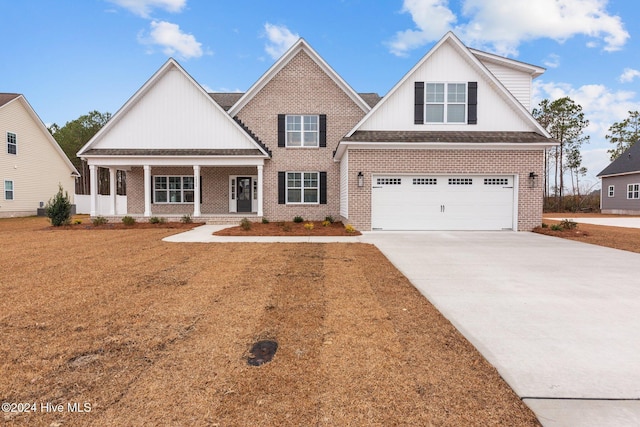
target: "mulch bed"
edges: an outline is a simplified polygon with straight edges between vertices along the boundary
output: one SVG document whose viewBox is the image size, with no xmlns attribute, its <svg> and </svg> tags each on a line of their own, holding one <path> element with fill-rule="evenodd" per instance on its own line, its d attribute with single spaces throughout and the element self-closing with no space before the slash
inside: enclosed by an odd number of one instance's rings
<svg viewBox="0 0 640 427">
<path fill-rule="evenodd" d="M 218 231 L 212 234 L 223 236 L 354 236 L 361 235 L 360 231 L 348 232 L 342 222 L 337 222 L 331 223 L 325 226 L 321 221 L 306 221 L 299 223 L 291 221 L 286 222 L 252 223 L 250 229 L 246 230 L 240 226 L 235 226 Z M 305 228 L 305 224 L 313 224 L 312 229 Z"/>
</svg>

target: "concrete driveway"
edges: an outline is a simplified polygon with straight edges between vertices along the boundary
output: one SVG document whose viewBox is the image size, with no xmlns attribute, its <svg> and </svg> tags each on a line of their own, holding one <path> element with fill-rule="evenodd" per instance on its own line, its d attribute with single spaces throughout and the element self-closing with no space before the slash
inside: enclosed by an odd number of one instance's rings
<svg viewBox="0 0 640 427">
<path fill-rule="evenodd" d="M 511 387 L 534 411 L 544 426 L 640 426 L 640 254 L 633 253 L 530 233 L 498 232 L 415 232 L 411 233 L 371 232 L 361 237 L 361 241 L 375 244 L 388 258 L 480 351 L 498 370 Z"/>
</svg>

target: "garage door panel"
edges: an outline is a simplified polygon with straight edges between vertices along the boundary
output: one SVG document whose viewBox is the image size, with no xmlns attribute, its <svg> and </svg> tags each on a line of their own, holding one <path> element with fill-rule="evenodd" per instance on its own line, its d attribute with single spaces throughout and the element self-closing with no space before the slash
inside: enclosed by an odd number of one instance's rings
<svg viewBox="0 0 640 427">
<path fill-rule="evenodd" d="M 372 192 L 372 228 L 384 230 L 492 230 L 513 229 L 513 177 L 453 176 L 385 176 L 374 177 Z"/>
</svg>

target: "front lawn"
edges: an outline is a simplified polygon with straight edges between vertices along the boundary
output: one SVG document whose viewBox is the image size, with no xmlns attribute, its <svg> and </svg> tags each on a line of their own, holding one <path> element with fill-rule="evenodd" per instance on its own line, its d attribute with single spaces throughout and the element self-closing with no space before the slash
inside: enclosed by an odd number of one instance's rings
<svg viewBox="0 0 640 427">
<path fill-rule="evenodd" d="M 362 244 L 209 244 L 164 242 L 160 239 L 177 231 L 168 229 L 90 230 L 82 232 L 49 228 L 45 218 L 0 220 L 0 329 L 1 401 L 35 405 L 30 412 L 2 412 L 3 425 L 83 426 L 210 425 L 228 426 L 261 425 L 449 425 L 454 426 L 485 425 L 538 426 L 535 417 L 480 354 L 428 303 L 374 246 Z M 279 346 L 273 359 L 259 367 L 247 364 L 250 347 L 260 339 L 276 340 Z"/>
</svg>

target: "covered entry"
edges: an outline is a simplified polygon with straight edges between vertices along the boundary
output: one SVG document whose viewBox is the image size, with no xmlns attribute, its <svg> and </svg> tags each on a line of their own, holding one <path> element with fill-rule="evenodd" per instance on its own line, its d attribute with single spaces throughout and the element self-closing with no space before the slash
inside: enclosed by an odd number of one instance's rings
<svg viewBox="0 0 640 427">
<path fill-rule="evenodd" d="M 373 175 L 372 184 L 372 230 L 508 230 L 515 229 L 514 175 L 503 176 L 495 175 L 486 176 L 468 175 L 385 175 Z"/>
</svg>

